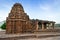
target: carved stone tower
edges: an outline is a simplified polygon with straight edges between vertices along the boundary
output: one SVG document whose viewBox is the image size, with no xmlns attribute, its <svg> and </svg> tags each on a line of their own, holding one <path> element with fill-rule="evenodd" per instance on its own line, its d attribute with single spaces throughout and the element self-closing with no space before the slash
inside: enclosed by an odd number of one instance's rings
<svg viewBox="0 0 60 40">
<path fill-rule="evenodd" d="M 17 3 L 15 3 L 12 8 L 10 13 L 9 14 L 9 15 L 6 20 L 6 33 L 8 33 L 9 35 L 9 33 L 13 34 L 18 33 L 23 33 L 29 31 L 27 30 L 31 31 L 31 26 L 29 16 L 25 13 L 23 8 L 21 4 Z"/>
</svg>

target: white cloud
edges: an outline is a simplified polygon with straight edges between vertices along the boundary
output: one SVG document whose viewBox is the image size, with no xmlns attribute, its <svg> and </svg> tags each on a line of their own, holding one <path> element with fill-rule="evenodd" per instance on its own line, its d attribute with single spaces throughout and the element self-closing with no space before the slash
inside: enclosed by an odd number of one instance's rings
<svg viewBox="0 0 60 40">
<path fill-rule="evenodd" d="M 46 4 L 42 4 L 38 7 L 40 7 L 40 9 L 46 12 L 50 12 L 52 8 L 50 5 Z"/>
<path fill-rule="evenodd" d="M 55 5 L 59 5 L 60 4 L 60 0 L 54 0 L 53 4 Z"/>
</svg>

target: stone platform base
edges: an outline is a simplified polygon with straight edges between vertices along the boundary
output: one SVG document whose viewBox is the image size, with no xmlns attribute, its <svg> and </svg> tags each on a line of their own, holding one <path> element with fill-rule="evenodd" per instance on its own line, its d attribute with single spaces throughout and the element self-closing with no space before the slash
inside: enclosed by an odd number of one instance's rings
<svg viewBox="0 0 60 40">
<path fill-rule="evenodd" d="M 0 39 L 1 40 L 17 40 L 24 39 L 28 39 L 37 38 L 35 39 L 39 38 L 41 39 L 42 38 L 53 37 L 60 36 L 60 35 L 48 35 L 40 36 L 32 35 L 30 36 L 25 36 L 13 37 L 1 38 Z"/>
<path fill-rule="evenodd" d="M 30 33 L 18 34 L 5 34 L 5 30 L 4 32 L 0 32 L 0 40 L 16 40 L 25 39 L 38 38 L 42 38 L 53 37 L 60 36 L 60 33 L 56 32 L 46 32 L 34 33 Z"/>
<path fill-rule="evenodd" d="M 17 34 L 6 34 L 5 31 L 0 31 L 0 40 L 17 40 L 24 39 L 37 38 L 41 38 L 54 37 L 59 36 L 60 38 L 60 29 L 53 29 L 55 30 L 51 29 L 53 30 L 49 29 L 51 30 L 45 30 L 41 31 L 43 30 L 36 31 L 33 33 L 29 33 Z"/>
</svg>

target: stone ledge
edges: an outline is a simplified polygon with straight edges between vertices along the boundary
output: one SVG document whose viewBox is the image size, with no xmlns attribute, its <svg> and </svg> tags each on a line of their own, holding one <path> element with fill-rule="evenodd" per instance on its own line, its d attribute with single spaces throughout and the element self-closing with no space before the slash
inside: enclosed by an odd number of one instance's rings
<svg viewBox="0 0 60 40">
<path fill-rule="evenodd" d="M 40 33 L 34 34 L 30 34 L 26 33 L 28 34 L 8 34 L 0 35 L 0 40 L 13 40 L 22 39 L 35 38 L 40 38 L 53 37 L 60 36 L 60 33 L 47 33 L 43 34 L 45 33 L 41 34 L 43 33 L 38 34 Z"/>
</svg>

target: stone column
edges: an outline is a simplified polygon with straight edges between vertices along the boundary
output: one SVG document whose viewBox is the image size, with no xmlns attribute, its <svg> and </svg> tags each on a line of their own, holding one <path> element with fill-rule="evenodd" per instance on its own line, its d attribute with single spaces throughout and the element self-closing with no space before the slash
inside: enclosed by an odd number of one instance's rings
<svg viewBox="0 0 60 40">
<path fill-rule="evenodd" d="M 44 23 L 42 23 L 42 30 L 44 30 Z"/>
<path fill-rule="evenodd" d="M 36 21 L 36 31 L 38 31 L 38 21 Z"/>
<path fill-rule="evenodd" d="M 48 23 L 48 30 L 50 27 L 50 23 Z"/>
<path fill-rule="evenodd" d="M 46 24 L 46 29 L 48 29 L 48 24 Z"/>
</svg>

